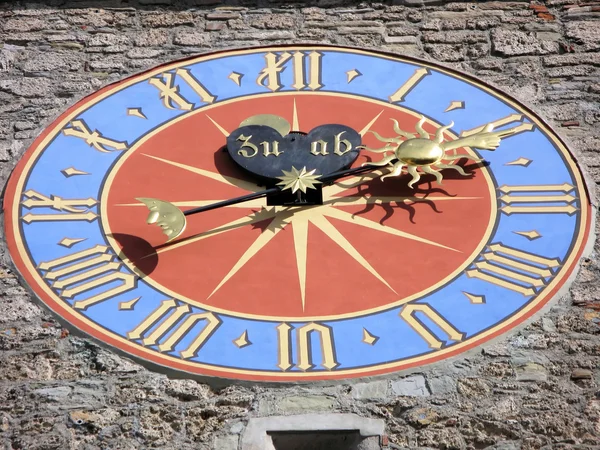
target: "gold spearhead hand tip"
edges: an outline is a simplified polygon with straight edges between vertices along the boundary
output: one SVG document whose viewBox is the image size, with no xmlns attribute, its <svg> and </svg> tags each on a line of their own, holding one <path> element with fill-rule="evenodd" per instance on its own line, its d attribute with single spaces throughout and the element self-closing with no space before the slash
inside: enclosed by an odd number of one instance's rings
<svg viewBox="0 0 600 450">
<path fill-rule="evenodd" d="M 186 220 L 182 211 L 171 203 L 157 199 L 151 198 L 137 198 L 137 200 L 145 204 L 150 211 L 147 220 L 147 224 L 155 224 L 161 227 L 164 233 L 168 238 L 167 243 L 181 235 L 185 229 L 186 225 Z"/>
</svg>

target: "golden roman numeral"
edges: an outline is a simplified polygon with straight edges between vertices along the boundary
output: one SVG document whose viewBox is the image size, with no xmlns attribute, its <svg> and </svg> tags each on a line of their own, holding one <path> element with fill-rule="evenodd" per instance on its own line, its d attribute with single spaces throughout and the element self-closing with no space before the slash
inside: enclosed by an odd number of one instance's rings
<svg viewBox="0 0 600 450">
<path fill-rule="evenodd" d="M 128 145 L 126 141 L 118 141 L 111 139 L 105 137 L 96 130 L 91 131 L 85 121 L 78 119 L 80 120 L 74 120 L 69 123 L 70 127 L 62 130 L 63 134 L 67 136 L 73 136 L 85 140 L 86 144 L 101 152 L 121 151 L 127 149 Z"/>
<path fill-rule="evenodd" d="M 416 69 L 412 76 L 397 90 L 393 94 L 389 96 L 389 102 L 393 103 L 400 102 L 404 101 L 406 96 L 423 78 L 432 72 L 427 68 L 420 68 Z"/>
<path fill-rule="evenodd" d="M 524 185 L 512 186 L 504 185 L 498 188 L 501 194 L 498 199 L 504 204 L 498 209 L 507 215 L 522 213 L 535 214 L 562 213 L 572 215 L 578 211 L 578 208 L 571 204 L 579 198 L 575 195 L 569 193 L 576 188 L 567 182 L 560 185 Z"/>
<path fill-rule="evenodd" d="M 21 204 L 28 209 L 36 208 L 40 207 L 45 208 L 50 208 L 59 211 L 66 212 L 66 214 L 47 214 L 49 213 L 39 214 L 27 213 L 22 218 L 23 222 L 30 223 L 36 221 L 61 221 L 82 220 L 92 222 L 97 218 L 97 214 L 88 210 L 99 202 L 95 199 L 91 198 L 83 199 L 64 199 L 61 197 L 52 195 L 49 197 L 32 190 L 26 190 L 23 194 L 27 199 L 22 201 Z"/>
<path fill-rule="evenodd" d="M 530 131 L 534 129 L 534 125 L 530 123 L 522 123 L 526 116 L 519 114 L 512 114 L 505 117 L 489 123 L 493 124 L 495 131 L 499 127 L 513 123 L 520 122 L 521 124 L 512 129 L 513 133 L 505 138 L 524 132 Z M 487 122 L 486 124 L 479 126 L 469 130 L 465 130 L 460 133 L 460 137 L 467 137 L 483 131 L 488 124 Z"/>
<path fill-rule="evenodd" d="M 311 352 L 311 344 L 312 336 L 318 335 L 320 344 L 322 361 L 321 366 L 330 371 L 339 365 L 336 359 L 333 331 L 331 327 L 313 322 L 302 326 L 296 329 L 297 341 L 297 361 L 295 366 L 304 372 L 314 368 L 313 359 Z M 276 327 L 278 334 L 278 366 L 283 372 L 294 367 L 293 359 L 291 353 L 291 335 L 293 327 L 286 323 L 282 323 Z"/>
<path fill-rule="evenodd" d="M 459 331 L 437 312 L 437 311 L 427 304 L 412 303 L 404 306 L 398 315 L 428 343 L 429 347 L 435 349 L 441 349 L 446 343 L 439 339 L 418 317 L 417 313 L 422 314 L 433 322 L 444 331 L 448 338 L 454 341 L 463 341 L 465 334 Z"/>
<path fill-rule="evenodd" d="M 209 104 L 213 103 L 216 98 L 203 86 L 201 82 L 194 77 L 189 69 L 177 69 L 174 73 L 170 72 L 166 72 L 158 76 L 149 79 L 149 83 L 160 91 L 159 96 L 162 99 L 164 106 L 170 109 L 179 109 L 189 111 L 193 109 L 194 104 L 181 95 L 179 86 L 175 84 L 175 77 L 177 76 L 183 80 L 200 98 L 202 102 Z"/>
<path fill-rule="evenodd" d="M 500 244 L 493 244 L 481 255 L 483 260 L 475 263 L 475 268 L 465 271 L 470 278 L 476 278 L 520 293 L 526 296 L 534 296 L 548 283 L 547 279 L 554 277 L 554 270 L 560 266 L 560 260 L 556 258 L 548 258 L 526 252 Z"/>
<path fill-rule="evenodd" d="M 173 351 L 177 344 L 193 330 L 198 322 L 204 321 L 204 324 L 187 348 L 179 352 L 182 358 L 186 359 L 195 357 L 200 349 L 222 323 L 219 317 L 210 312 L 190 314 L 191 308 L 186 304 L 181 305 L 172 298 L 164 301 L 134 329 L 127 334 L 128 338 L 133 340 L 140 339 L 145 346 L 158 344 L 158 349 L 162 352 L 168 352 Z"/>
<path fill-rule="evenodd" d="M 72 298 L 79 294 L 101 287 L 106 290 L 97 292 L 88 298 L 75 301 L 72 306 L 77 309 L 84 310 L 91 306 L 106 300 L 136 287 L 136 277 L 132 274 L 120 272 L 121 262 L 112 260 L 116 257 L 108 247 L 103 245 L 96 246 L 59 258 L 38 264 L 38 269 L 46 272 L 42 277 L 50 282 L 51 286 L 59 291 L 59 295 L 65 298 Z M 114 286 L 115 281 L 120 283 Z"/>
<path fill-rule="evenodd" d="M 320 89 L 324 86 L 321 81 L 322 53 L 315 51 L 308 52 L 296 51 L 292 53 L 283 52 L 278 55 L 272 52 L 265 53 L 265 67 L 262 69 L 257 78 L 257 84 L 265 87 L 274 92 L 280 90 L 283 86 L 281 82 L 281 72 L 286 68 L 289 61 L 292 63 L 293 79 L 292 87 L 297 90 L 309 89 L 314 91 Z"/>
</svg>

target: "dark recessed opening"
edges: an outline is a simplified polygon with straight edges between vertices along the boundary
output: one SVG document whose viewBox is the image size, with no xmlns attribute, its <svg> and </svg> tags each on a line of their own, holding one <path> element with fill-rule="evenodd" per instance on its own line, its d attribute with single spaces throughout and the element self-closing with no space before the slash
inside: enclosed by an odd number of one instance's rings
<svg viewBox="0 0 600 450">
<path fill-rule="evenodd" d="M 309 432 L 267 432 L 272 438 L 273 444 L 276 450 L 357 450 L 360 444 L 364 439 L 358 431 L 311 431 Z"/>
</svg>

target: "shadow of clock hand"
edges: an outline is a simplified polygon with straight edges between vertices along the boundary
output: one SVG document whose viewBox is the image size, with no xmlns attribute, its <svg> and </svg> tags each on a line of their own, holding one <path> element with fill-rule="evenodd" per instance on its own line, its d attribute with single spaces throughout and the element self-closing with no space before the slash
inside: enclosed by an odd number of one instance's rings
<svg viewBox="0 0 600 450">
<path fill-rule="evenodd" d="M 107 235 L 116 240 L 122 250 L 117 255 L 123 260 L 129 260 L 135 267 L 136 274 L 142 278 L 152 273 L 158 264 L 158 256 L 156 251 L 149 242 L 138 236 L 120 233 L 115 233 Z"/>
</svg>

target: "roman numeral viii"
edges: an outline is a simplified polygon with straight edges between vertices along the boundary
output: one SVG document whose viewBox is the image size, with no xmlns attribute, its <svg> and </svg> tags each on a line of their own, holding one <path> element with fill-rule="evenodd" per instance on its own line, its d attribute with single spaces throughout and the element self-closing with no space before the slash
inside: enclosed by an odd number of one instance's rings
<svg viewBox="0 0 600 450">
<path fill-rule="evenodd" d="M 129 273 L 121 272 L 122 262 L 112 260 L 117 257 L 107 246 L 101 245 L 96 246 L 72 254 L 39 264 L 38 269 L 45 273 L 41 276 L 64 298 L 71 299 L 76 296 L 93 290 L 92 294 L 86 298 L 81 298 L 72 303 L 75 309 L 85 310 L 91 306 L 97 304 L 136 287 L 137 278 Z"/>
<path fill-rule="evenodd" d="M 549 281 L 555 274 L 555 270 L 560 266 L 559 258 L 548 258 L 519 250 L 497 243 L 489 246 L 486 252 L 481 255 L 482 259 L 474 264 L 474 268 L 466 271 L 467 276 L 485 281 L 520 293 L 526 296 L 536 295 Z"/>
</svg>

